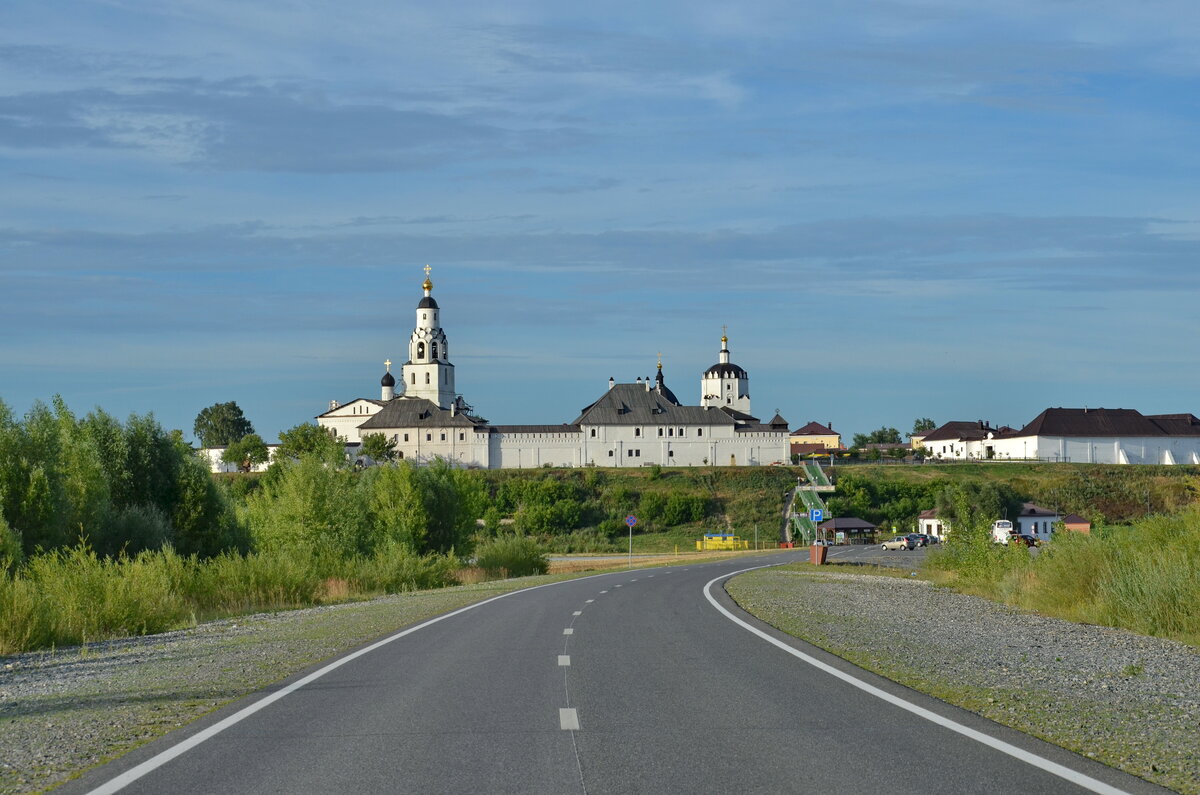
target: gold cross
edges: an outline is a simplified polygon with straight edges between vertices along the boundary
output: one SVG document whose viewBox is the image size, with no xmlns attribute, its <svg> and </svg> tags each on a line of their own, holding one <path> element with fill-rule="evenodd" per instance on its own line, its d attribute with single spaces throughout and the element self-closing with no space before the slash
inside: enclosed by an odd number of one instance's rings
<svg viewBox="0 0 1200 795">
<path fill-rule="evenodd" d="M 727 335 L 727 325 L 723 325 L 723 335 Z"/>
<path fill-rule="evenodd" d="M 662 361 L 662 353 L 660 352 L 659 351 L 657 355 L 658 359 L 658 365 L 659 369 L 661 369 Z"/>
<path fill-rule="evenodd" d="M 390 359 L 386 360 L 385 361 L 385 365 L 387 369 L 388 372 L 390 372 L 390 367 L 391 363 Z"/>
<path fill-rule="evenodd" d="M 428 279 L 431 269 L 431 267 L 427 264 L 424 268 L 425 273 Z"/>
</svg>

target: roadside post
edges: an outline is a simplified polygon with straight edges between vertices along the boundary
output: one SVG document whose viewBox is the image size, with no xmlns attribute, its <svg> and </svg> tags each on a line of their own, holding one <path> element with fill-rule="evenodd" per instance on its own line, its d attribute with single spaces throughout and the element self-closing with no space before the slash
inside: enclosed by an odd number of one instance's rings
<svg viewBox="0 0 1200 795">
<path fill-rule="evenodd" d="M 637 517 L 631 514 L 626 517 L 625 521 L 629 529 L 629 550 L 628 567 L 632 568 L 632 529 L 637 523 Z"/>
<path fill-rule="evenodd" d="M 810 547 L 810 563 L 814 565 L 825 565 L 828 548 L 825 544 L 818 545 L 816 535 L 816 525 L 823 519 L 823 511 L 820 509 L 811 509 L 809 513 L 809 517 L 814 527 L 814 536 L 812 545 Z"/>
</svg>

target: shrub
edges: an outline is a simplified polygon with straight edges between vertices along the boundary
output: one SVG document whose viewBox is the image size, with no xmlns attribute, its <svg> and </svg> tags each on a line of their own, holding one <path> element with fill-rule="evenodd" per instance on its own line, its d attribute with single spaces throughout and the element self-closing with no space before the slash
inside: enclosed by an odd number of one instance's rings
<svg viewBox="0 0 1200 795">
<path fill-rule="evenodd" d="M 543 548 L 530 536 L 506 536 L 487 541 L 479 546 L 476 551 L 476 565 L 493 577 L 518 577 L 546 573 L 549 569 L 549 561 Z"/>
</svg>

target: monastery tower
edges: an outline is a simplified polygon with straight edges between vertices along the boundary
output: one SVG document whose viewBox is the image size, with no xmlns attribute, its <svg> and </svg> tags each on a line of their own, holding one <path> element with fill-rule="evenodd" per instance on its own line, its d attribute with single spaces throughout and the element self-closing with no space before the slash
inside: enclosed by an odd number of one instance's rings
<svg viewBox="0 0 1200 795">
<path fill-rule="evenodd" d="M 723 333 L 718 363 L 707 369 L 702 376 L 701 405 L 724 408 L 750 415 L 750 398 L 748 388 L 748 374 L 743 368 L 730 362 L 727 333 Z"/>
<path fill-rule="evenodd" d="M 429 277 L 430 267 L 426 266 L 426 278 L 423 284 L 424 296 L 417 305 L 415 327 L 409 343 L 409 360 L 403 366 L 401 379 L 404 391 L 404 397 L 428 399 L 444 409 L 449 409 L 455 400 L 454 365 L 448 361 L 448 348 L 445 334 L 440 325 L 439 308 L 436 300 L 430 295 L 433 285 Z"/>
</svg>

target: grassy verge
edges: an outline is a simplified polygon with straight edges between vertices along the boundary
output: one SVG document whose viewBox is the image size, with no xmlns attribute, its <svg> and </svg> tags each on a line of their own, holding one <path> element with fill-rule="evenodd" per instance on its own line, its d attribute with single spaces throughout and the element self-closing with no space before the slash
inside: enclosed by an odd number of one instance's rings
<svg viewBox="0 0 1200 795">
<path fill-rule="evenodd" d="M 1168 694 L 1138 695 L 1130 685 L 1143 675 L 1140 664 L 1127 664 L 1109 671 L 1092 671 L 1087 654 L 1017 662 L 997 673 L 993 646 L 985 644 L 979 653 L 933 633 L 928 622 L 896 623 L 894 613 L 929 615 L 951 605 L 930 605 L 930 598 L 962 600 L 970 597 L 944 592 L 925 582 L 895 582 L 896 576 L 884 579 L 865 567 L 830 566 L 817 569 L 804 563 L 742 574 L 727 583 L 727 591 L 743 608 L 779 629 L 889 679 L 1180 792 L 1200 793 L 1200 767 L 1195 746 L 1196 716 Z M 1023 644 L 1029 639 L 1020 633 L 1012 637 L 996 634 L 995 644 Z M 1000 633 L 989 618 L 963 631 L 969 634 L 982 625 Z M 1032 678 L 1019 674 L 1028 667 L 1039 672 Z M 996 616 L 1008 608 L 992 605 Z M 895 575 L 880 568 L 879 575 Z"/>
<path fill-rule="evenodd" d="M 383 594 L 439 587 L 456 583 L 459 563 L 450 556 L 416 556 L 400 546 L 389 546 L 368 555 L 343 557 L 281 552 L 244 555 L 229 553 L 207 560 L 181 556 L 168 549 L 143 552 L 130 558 L 107 559 L 82 546 L 32 557 L 14 574 L 0 574 L 0 654 L 88 643 L 122 637 L 160 633 L 214 618 L 364 599 Z"/>
<path fill-rule="evenodd" d="M 1111 626 L 1200 646 L 1200 510 L 1198 506 L 1174 514 L 1148 517 L 1129 527 L 1111 527 L 1092 535 L 1060 533 L 1034 556 L 1022 548 L 994 548 L 993 544 L 973 550 L 950 544 L 929 554 L 926 568 L 937 583 L 1025 609 L 1078 622 Z"/>
</svg>

